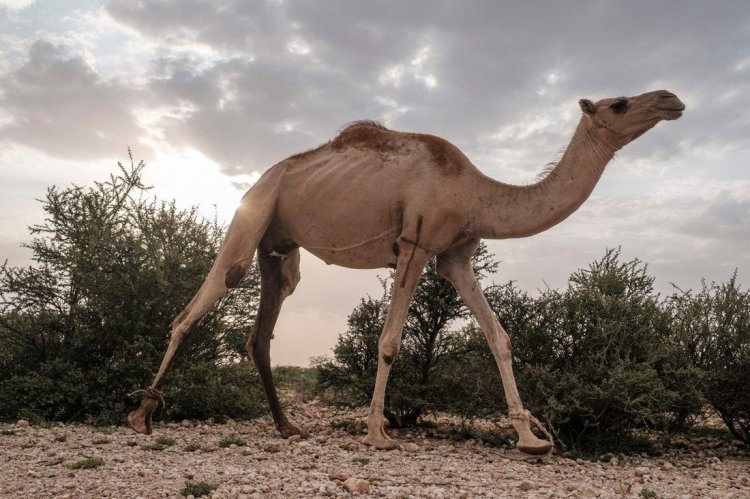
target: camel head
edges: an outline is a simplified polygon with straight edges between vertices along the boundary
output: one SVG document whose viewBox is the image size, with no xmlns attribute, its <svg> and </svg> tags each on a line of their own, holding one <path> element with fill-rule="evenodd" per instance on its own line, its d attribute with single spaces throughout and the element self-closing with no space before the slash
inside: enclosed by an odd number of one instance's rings
<svg viewBox="0 0 750 499">
<path fill-rule="evenodd" d="M 632 97 L 619 97 L 600 100 L 595 103 L 587 99 L 581 99 L 579 103 L 596 140 L 610 144 L 618 149 L 637 138 L 657 124 L 660 120 L 674 120 L 680 117 L 685 106 L 674 94 L 665 90 L 659 90 Z"/>
</svg>

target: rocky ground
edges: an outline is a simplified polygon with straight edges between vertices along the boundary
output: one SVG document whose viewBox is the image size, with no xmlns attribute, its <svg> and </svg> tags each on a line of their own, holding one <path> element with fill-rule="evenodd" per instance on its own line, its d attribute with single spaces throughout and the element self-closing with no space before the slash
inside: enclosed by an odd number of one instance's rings
<svg viewBox="0 0 750 499">
<path fill-rule="evenodd" d="M 124 427 L 98 428 L 83 425 L 29 426 L 25 424 L 0 425 L 0 497 L 92 497 L 181 497 L 181 492 L 199 494 L 201 482 L 217 487 L 208 493 L 213 498 L 320 497 L 427 497 L 431 498 L 476 497 L 691 497 L 731 498 L 750 497 L 750 459 L 712 450 L 711 442 L 699 448 L 688 444 L 657 459 L 640 456 L 610 456 L 606 463 L 559 457 L 526 460 L 516 451 L 489 446 L 473 439 L 460 441 L 432 436 L 441 432 L 425 430 L 391 432 L 405 448 L 401 451 L 376 451 L 360 444 L 359 426 L 349 423 L 364 416 L 364 410 L 348 413 L 312 402 L 298 405 L 290 418 L 313 433 L 309 439 L 280 440 L 269 417 L 249 422 L 156 424 L 153 436 L 137 435 Z M 197 488 L 184 490 L 188 482 Z"/>
</svg>

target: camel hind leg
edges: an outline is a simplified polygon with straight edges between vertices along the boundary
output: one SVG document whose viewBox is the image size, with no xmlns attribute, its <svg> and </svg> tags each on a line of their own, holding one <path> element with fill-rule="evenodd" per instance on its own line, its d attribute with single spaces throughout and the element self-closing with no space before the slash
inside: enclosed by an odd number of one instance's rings
<svg viewBox="0 0 750 499">
<path fill-rule="evenodd" d="M 159 369 L 151 385 L 145 391 L 145 396 L 138 409 L 128 414 L 128 423 L 135 432 L 150 434 L 152 430 L 152 416 L 162 396 L 160 391 L 168 370 L 172 364 L 179 349 L 195 324 L 232 288 L 237 286 L 250 268 L 255 251 L 272 218 L 276 197 L 276 187 L 270 178 L 262 179 L 245 195 L 233 218 L 224 241 L 210 271 L 199 290 L 186 307 L 173 322 L 168 347 Z"/>
<path fill-rule="evenodd" d="M 270 341 L 283 302 L 294 290 L 300 279 L 299 269 L 300 253 L 298 248 L 293 249 L 285 255 L 272 255 L 272 248 L 262 244 L 258 251 L 258 257 L 261 276 L 261 287 L 260 306 L 254 327 L 246 346 L 249 355 L 256 367 L 270 407 L 271 413 L 277 428 L 283 438 L 298 434 L 306 437 L 306 432 L 299 429 L 289 422 L 280 404 L 273 380 L 270 362 Z"/>
</svg>

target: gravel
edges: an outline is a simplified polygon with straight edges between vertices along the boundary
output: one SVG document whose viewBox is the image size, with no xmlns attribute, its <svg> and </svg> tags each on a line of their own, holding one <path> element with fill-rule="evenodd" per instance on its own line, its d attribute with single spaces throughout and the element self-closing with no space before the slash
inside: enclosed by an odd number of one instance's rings
<svg viewBox="0 0 750 499">
<path fill-rule="evenodd" d="M 316 497 L 413 497 L 438 498 L 499 497 L 557 498 L 562 497 L 638 497 L 653 492 L 659 497 L 750 498 L 750 459 L 743 457 L 718 457 L 703 450 L 667 454 L 659 458 L 619 455 L 604 463 L 558 457 L 528 460 L 516 451 L 490 447 L 474 440 L 458 442 L 446 439 L 426 438 L 421 431 L 390 432 L 403 445 L 404 451 L 377 451 L 360 444 L 361 435 L 352 436 L 343 428 L 332 428 L 330 422 L 363 418 L 366 409 L 347 413 L 312 402 L 300 405 L 289 417 L 313 434 L 309 439 L 280 440 L 268 416 L 249 422 L 229 422 L 222 424 L 184 421 L 180 423 L 155 424 L 153 436 L 138 435 L 124 427 L 95 428 L 83 425 L 57 425 L 50 428 L 21 425 L 1 425 L 0 444 L 0 497 L 69 498 L 130 497 L 179 497 L 187 482 L 215 484 L 212 498 Z M 89 468 L 71 469 L 71 465 L 89 458 L 102 458 L 104 463 Z M 220 440 L 235 437 L 245 440 L 246 446 L 219 447 Z M 167 437 L 175 440 L 174 445 L 166 445 Z"/>
</svg>

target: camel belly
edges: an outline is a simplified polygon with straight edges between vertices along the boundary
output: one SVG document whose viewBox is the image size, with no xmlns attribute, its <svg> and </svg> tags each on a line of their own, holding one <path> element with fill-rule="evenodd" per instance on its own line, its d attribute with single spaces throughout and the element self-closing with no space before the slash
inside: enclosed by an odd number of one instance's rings
<svg viewBox="0 0 750 499">
<path fill-rule="evenodd" d="M 288 236 L 297 244 L 328 263 L 351 268 L 382 268 L 396 263 L 396 257 L 393 248 L 401 230 L 400 225 L 395 220 L 390 223 L 375 223 L 371 212 L 359 211 L 337 216 L 331 213 L 318 211 L 305 214 L 284 223 Z"/>
<path fill-rule="evenodd" d="M 277 206 L 277 216 L 291 240 L 328 263 L 351 268 L 380 268 L 396 264 L 396 257 L 393 246 L 400 234 L 402 211 L 400 199 L 402 189 L 392 172 L 381 164 L 373 164 L 346 158 L 346 161 L 337 161 L 308 168 L 291 169 L 285 175 Z"/>
<path fill-rule="evenodd" d="M 396 265 L 396 256 L 393 250 L 393 245 L 398 235 L 397 231 L 390 231 L 383 234 L 370 237 L 358 242 L 340 247 L 333 244 L 323 246 L 317 245 L 323 242 L 310 237 L 310 243 L 303 242 L 300 246 L 321 259 L 328 264 L 332 264 L 355 269 L 381 268 Z"/>
</svg>

